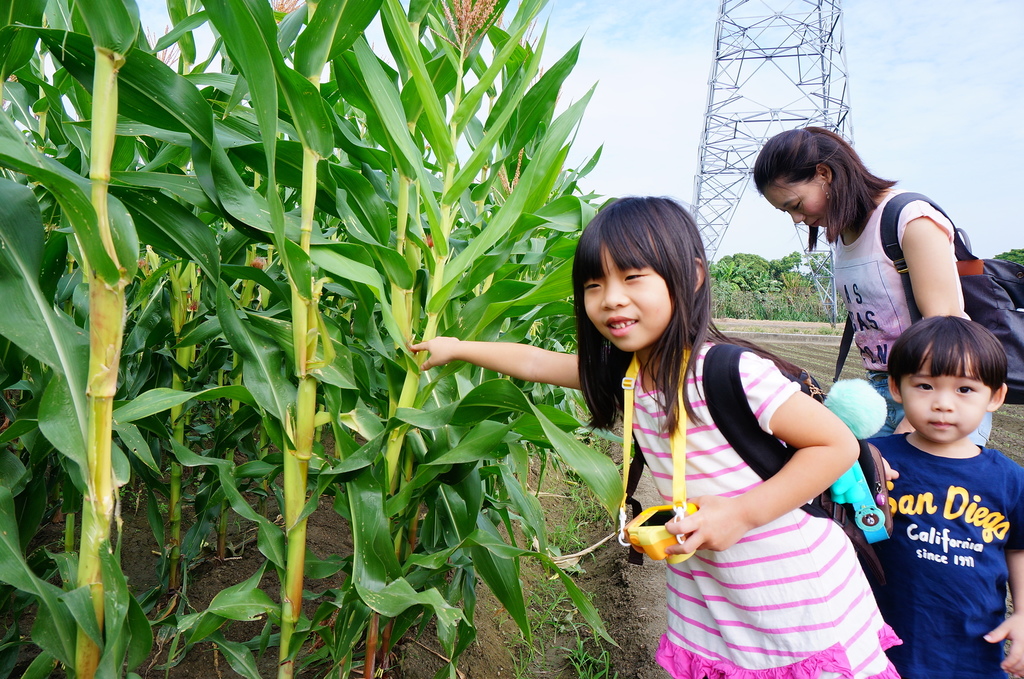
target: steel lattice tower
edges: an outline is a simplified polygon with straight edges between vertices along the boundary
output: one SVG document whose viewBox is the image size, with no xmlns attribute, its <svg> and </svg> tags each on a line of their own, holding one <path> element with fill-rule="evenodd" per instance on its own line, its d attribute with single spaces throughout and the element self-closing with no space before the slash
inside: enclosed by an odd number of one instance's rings
<svg viewBox="0 0 1024 679">
<path fill-rule="evenodd" d="M 842 23 L 841 0 L 721 0 L 716 29 L 715 49 L 693 201 L 694 212 L 709 257 L 712 261 L 748 184 L 757 153 L 766 140 L 781 131 L 809 125 L 825 126 L 852 141 Z M 812 277 L 833 322 L 836 314 L 836 300 L 830 256 L 804 257 L 811 268 Z"/>
</svg>

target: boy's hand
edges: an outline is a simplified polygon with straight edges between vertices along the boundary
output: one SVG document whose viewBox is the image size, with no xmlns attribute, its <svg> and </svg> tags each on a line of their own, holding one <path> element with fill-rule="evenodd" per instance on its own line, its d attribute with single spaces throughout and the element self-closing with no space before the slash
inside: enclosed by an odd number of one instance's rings
<svg viewBox="0 0 1024 679">
<path fill-rule="evenodd" d="M 884 478 L 886 479 L 888 490 L 892 491 L 894 488 L 892 481 L 899 478 L 900 475 L 898 471 L 892 468 L 887 460 L 883 456 L 882 460 L 884 469 Z"/>
<path fill-rule="evenodd" d="M 1024 612 L 1012 614 L 996 628 L 984 636 L 985 640 L 991 643 L 1001 643 L 1006 640 L 1010 640 L 1010 647 L 1004 660 L 1001 664 L 1001 668 L 1006 672 L 1016 675 L 1024 674 Z"/>
<path fill-rule="evenodd" d="M 444 365 L 454 360 L 459 360 L 457 353 L 457 347 L 460 342 L 457 338 L 440 336 L 426 341 L 410 345 L 409 349 L 414 353 L 425 351 L 429 352 L 429 356 L 421 365 L 421 370 L 427 370 L 433 367 Z"/>
</svg>

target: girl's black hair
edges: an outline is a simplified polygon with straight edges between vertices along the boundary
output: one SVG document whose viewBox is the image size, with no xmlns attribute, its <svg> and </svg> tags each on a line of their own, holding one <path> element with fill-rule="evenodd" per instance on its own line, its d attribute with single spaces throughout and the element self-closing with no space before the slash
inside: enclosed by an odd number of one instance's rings
<svg viewBox="0 0 1024 679">
<path fill-rule="evenodd" d="M 897 182 L 882 179 L 870 173 L 851 145 L 836 133 L 814 126 L 782 132 L 774 136 L 764 145 L 755 161 L 753 176 L 756 188 L 762 194 L 773 185 L 781 183 L 801 183 L 815 178 L 819 164 L 826 166 L 832 174 L 826 211 L 826 241 L 834 244 L 844 231 L 855 239 L 863 231 L 870 213 L 876 208 L 886 190 L 894 186 Z M 818 237 L 818 227 L 809 227 L 808 244 L 810 249 L 814 250 Z"/>
<path fill-rule="evenodd" d="M 632 357 L 607 341 L 587 316 L 584 301 L 584 287 L 587 282 L 604 275 L 604 256 L 608 257 L 619 269 L 651 268 L 665 280 L 672 305 L 672 311 L 668 327 L 652 348 L 647 369 L 661 397 L 667 417 L 667 431 L 674 431 L 680 419 L 679 386 L 685 376 L 694 374 L 697 352 L 691 352 L 687 365 L 681 363 L 685 350 L 701 346 L 708 340 L 742 345 L 776 362 L 782 370 L 798 375 L 799 369 L 752 344 L 725 338 L 712 321 L 711 287 L 704 248 L 698 228 L 690 214 L 678 203 L 668 198 L 652 197 L 627 197 L 613 201 L 603 208 L 585 229 L 577 246 L 573 267 L 574 306 L 577 321 L 580 380 L 584 397 L 591 412 L 591 427 L 610 428 L 622 412 L 623 396 L 621 381 Z M 683 408 L 691 420 L 697 421 L 684 390 Z M 704 281 L 698 286 L 697 281 L 702 272 Z"/>
<path fill-rule="evenodd" d="M 888 372 L 899 387 L 902 378 L 920 372 L 925 363 L 929 363 L 929 373 L 933 376 L 969 377 L 980 381 L 994 391 L 999 389 L 1006 381 L 1007 371 L 1007 360 L 1005 350 L 997 338 L 984 326 L 964 318 L 951 316 L 928 317 L 915 323 L 893 343 L 888 362 Z"/>
</svg>

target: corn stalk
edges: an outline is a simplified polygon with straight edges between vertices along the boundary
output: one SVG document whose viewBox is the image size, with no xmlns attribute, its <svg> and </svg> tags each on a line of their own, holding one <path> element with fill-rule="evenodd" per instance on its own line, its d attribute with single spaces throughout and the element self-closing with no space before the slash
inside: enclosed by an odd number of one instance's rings
<svg viewBox="0 0 1024 679">
<path fill-rule="evenodd" d="M 175 265 L 169 273 L 170 285 L 170 310 L 174 344 L 179 345 L 184 327 L 195 315 L 200 295 L 200 287 L 196 266 L 192 261 Z M 170 480 L 168 508 L 170 534 L 168 539 L 169 551 L 169 566 L 168 589 L 175 593 L 181 588 L 181 513 L 182 465 L 172 456 L 170 463 Z M 196 356 L 196 345 L 177 346 L 174 351 L 176 364 L 172 373 L 172 389 L 185 392 L 185 382 L 183 378 L 191 369 Z M 185 427 L 188 419 L 182 403 L 170 408 L 170 415 L 173 439 L 180 445 L 185 446 Z"/>
<path fill-rule="evenodd" d="M 87 454 L 88 463 L 87 494 L 84 500 L 77 581 L 79 586 L 89 588 L 97 621 L 103 627 L 105 586 L 101 573 L 101 550 L 108 549 L 115 502 L 111 458 L 111 433 L 113 401 L 116 391 L 124 322 L 124 288 L 128 281 L 123 276 L 114 281 L 105 280 L 86 262 L 90 307 L 90 355 L 87 393 L 88 405 Z M 98 232 L 110 260 L 117 261 L 108 208 L 108 187 L 110 179 L 110 161 L 114 146 L 118 99 L 117 72 L 124 62 L 124 55 L 97 47 L 93 94 L 92 145 L 90 172 L 93 206 L 96 212 Z M 80 626 L 76 654 L 76 673 L 80 678 L 89 679 L 94 676 L 99 663 L 100 649 Z"/>
</svg>

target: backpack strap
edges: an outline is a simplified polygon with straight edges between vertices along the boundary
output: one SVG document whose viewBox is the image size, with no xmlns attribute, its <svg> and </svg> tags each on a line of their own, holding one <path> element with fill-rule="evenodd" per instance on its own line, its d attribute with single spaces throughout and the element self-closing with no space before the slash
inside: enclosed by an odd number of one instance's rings
<svg viewBox="0 0 1024 679">
<path fill-rule="evenodd" d="M 852 320 L 848 312 L 847 316 L 837 358 L 833 383 L 839 381 L 842 370 L 844 366 L 852 344 L 854 336 L 854 330 Z"/>
<path fill-rule="evenodd" d="M 911 192 L 897 193 L 890 198 L 883 209 L 880 221 L 880 239 L 883 250 L 900 274 L 905 297 L 912 322 L 920 320 L 922 316 L 916 304 L 905 258 L 898 236 L 899 217 L 903 209 L 911 202 L 920 201 L 926 202 L 952 222 L 948 215 L 940 206 L 923 194 Z M 834 381 L 838 381 L 852 344 L 854 332 L 852 321 L 848 314 L 837 360 Z M 957 261 L 976 260 L 965 240 L 963 231 L 954 227 L 954 244 Z"/>
<path fill-rule="evenodd" d="M 706 404 L 713 420 L 721 433 L 741 458 L 764 480 L 771 478 L 790 460 L 795 450 L 761 428 L 750 406 L 744 391 L 739 368 L 740 358 L 746 348 L 729 344 L 715 344 L 705 354 L 702 382 Z M 813 515 L 834 518 L 828 510 L 821 505 L 819 498 L 802 506 L 803 510 Z"/>
<path fill-rule="evenodd" d="M 902 193 L 891 198 L 883 210 L 880 229 L 881 242 L 886 254 L 893 262 L 900 275 L 913 322 L 922 319 L 914 298 L 909 273 L 905 258 L 897 237 L 899 216 L 903 208 L 912 201 L 925 201 L 952 222 L 948 214 L 936 203 L 921 193 Z M 979 260 L 972 252 L 966 241 L 965 232 L 954 225 L 954 250 L 956 259 L 959 263 Z"/>
<path fill-rule="evenodd" d="M 706 352 L 703 370 L 703 385 L 705 400 L 711 415 L 719 430 L 746 463 L 763 479 L 768 479 L 780 470 L 792 455 L 791 451 L 775 437 L 765 432 L 758 423 L 744 392 L 739 369 L 740 358 L 745 349 L 737 345 L 725 344 L 715 344 Z"/>
<path fill-rule="evenodd" d="M 900 193 L 892 197 L 886 204 L 881 215 L 880 236 L 883 249 L 886 255 L 892 262 L 900 276 L 912 322 L 920 320 L 922 316 L 918 308 L 913 294 L 909 272 L 901 245 L 898 238 L 898 227 L 899 217 L 904 207 L 912 202 L 920 200 L 927 202 L 945 215 L 942 210 L 923 194 L 915 193 Z"/>
</svg>

